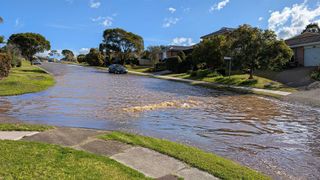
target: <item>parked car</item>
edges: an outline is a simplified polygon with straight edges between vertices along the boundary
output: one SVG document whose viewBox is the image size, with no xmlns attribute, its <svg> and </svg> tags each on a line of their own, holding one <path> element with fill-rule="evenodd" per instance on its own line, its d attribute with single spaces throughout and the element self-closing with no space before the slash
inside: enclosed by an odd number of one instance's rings
<svg viewBox="0 0 320 180">
<path fill-rule="evenodd" d="M 127 69 L 123 66 L 118 64 L 113 64 L 109 66 L 109 73 L 118 74 L 124 74 L 128 73 Z"/>
<path fill-rule="evenodd" d="M 40 60 L 33 60 L 32 63 L 34 65 L 41 65 L 42 64 Z"/>
</svg>

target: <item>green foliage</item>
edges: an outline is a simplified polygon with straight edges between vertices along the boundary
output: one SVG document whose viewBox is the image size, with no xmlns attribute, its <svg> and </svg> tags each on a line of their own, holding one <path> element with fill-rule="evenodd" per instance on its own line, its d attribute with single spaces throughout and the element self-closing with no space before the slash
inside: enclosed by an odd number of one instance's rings
<svg viewBox="0 0 320 180">
<path fill-rule="evenodd" d="M 207 69 L 203 70 L 192 71 L 190 75 L 192 77 L 202 78 L 206 77 L 208 78 L 212 77 L 216 77 L 220 76 L 220 74 L 213 70 Z"/>
<path fill-rule="evenodd" d="M 318 23 L 312 23 L 308 25 L 307 25 L 305 29 L 303 30 L 302 34 L 307 32 L 320 33 L 320 29 Z"/>
<path fill-rule="evenodd" d="M 179 51 L 177 55 L 178 56 L 179 56 L 182 61 L 185 61 L 186 59 L 186 55 L 183 51 Z"/>
<path fill-rule="evenodd" d="M 273 31 L 267 30 L 264 31 L 258 28 L 254 28 L 248 25 L 243 25 L 231 33 L 233 59 L 236 61 L 238 61 L 242 68 L 243 69 L 250 69 L 250 75 L 249 79 L 253 79 L 253 73 L 255 69 L 266 69 L 272 67 L 278 67 L 280 65 L 286 64 L 291 58 L 293 54 L 291 49 L 282 41 L 277 40 L 275 33 Z"/>
<path fill-rule="evenodd" d="M 104 57 L 97 49 L 93 48 L 91 48 L 89 53 L 85 56 L 85 62 L 86 62 L 91 66 L 100 66 L 104 65 Z"/>
<path fill-rule="evenodd" d="M 148 137 L 125 133 L 119 132 L 113 132 L 108 134 L 101 136 L 102 139 L 109 140 L 114 140 L 134 145 L 136 145 L 148 148 L 173 157 L 182 161 L 192 166 L 208 172 L 209 173 L 221 179 L 257 179 L 261 180 L 270 178 L 263 174 L 251 169 L 247 167 L 242 166 L 239 164 L 230 160 L 223 158 L 214 154 L 203 151 L 197 148 L 165 140 Z"/>
<path fill-rule="evenodd" d="M 126 59 L 128 59 L 133 56 L 140 56 L 142 53 L 144 49 L 144 42 L 142 37 L 138 35 L 131 33 L 119 28 L 115 28 L 117 29 L 108 29 L 104 31 L 103 35 L 104 41 L 100 44 L 99 49 L 102 52 L 106 54 L 106 56 L 111 56 L 112 54 L 116 56 L 121 60 L 120 64 L 124 64 Z"/>
<path fill-rule="evenodd" d="M 82 54 L 81 54 L 77 56 L 77 61 L 80 63 L 86 62 L 86 55 Z"/>
<path fill-rule="evenodd" d="M 175 56 L 173 57 L 172 57 L 165 59 L 167 69 L 173 72 L 178 73 L 180 72 L 180 65 L 182 62 L 181 58 L 179 56 Z"/>
<path fill-rule="evenodd" d="M 11 58 L 9 54 L 4 53 L 0 53 L 0 79 L 4 77 L 7 77 L 9 74 L 11 66 Z"/>
<path fill-rule="evenodd" d="M 224 61 L 224 56 L 226 56 L 229 52 L 230 43 L 227 38 L 228 37 L 222 36 L 213 36 L 212 38 L 203 40 L 202 42 L 195 47 L 193 53 L 193 57 L 192 58 L 195 64 L 205 63 L 208 68 L 217 68 L 222 66 Z"/>
<path fill-rule="evenodd" d="M 147 56 L 148 59 L 151 59 L 153 67 L 155 68 L 156 64 L 159 63 L 160 58 L 160 54 L 162 51 L 162 47 L 160 46 L 150 46 L 146 49 L 148 50 L 145 52 Z"/>
<path fill-rule="evenodd" d="M 21 55 L 30 61 L 32 61 L 32 57 L 37 53 L 42 52 L 46 50 L 50 50 L 50 42 L 43 37 L 42 35 L 35 33 L 17 33 L 19 34 L 14 34 L 9 37 L 8 44 L 13 44 L 17 46 L 20 50 L 21 51 Z"/>
<path fill-rule="evenodd" d="M 11 59 L 11 67 L 21 67 L 22 63 L 23 59 L 24 60 L 19 49 L 16 45 L 11 44 L 7 44 L 4 48 L 5 52 L 10 55 Z"/>
<path fill-rule="evenodd" d="M 74 54 L 71 50 L 65 49 L 63 50 L 62 51 L 62 55 L 66 56 L 65 57 L 64 60 L 67 61 L 71 61 L 72 62 L 76 61 L 75 56 L 74 58 Z"/>
<path fill-rule="evenodd" d="M 316 71 L 315 69 L 315 71 L 311 73 L 311 77 L 315 80 L 320 81 L 320 65 L 317 69 Z"/>
<path fill-rule="evenodd" d="M 4 42 L 4 37 L 2 36 L 0 36 L 0 44 Z"/>
</svg>

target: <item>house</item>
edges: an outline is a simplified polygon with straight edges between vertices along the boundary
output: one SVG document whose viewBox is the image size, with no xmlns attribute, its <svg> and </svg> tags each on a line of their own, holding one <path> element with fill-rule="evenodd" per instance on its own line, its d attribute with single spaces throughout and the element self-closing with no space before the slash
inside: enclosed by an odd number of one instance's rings
<svg viewBox="0 0 320 180">
<path fill-rule="evenodd" d="M 160 60 L 163 60 L 167 58 L 173 57 L 178 55 L 178 53 L 182 51 L 186 53 L 184 54 L 188 54 L 192 52 L 193 48 L 193 46 L 176 46 L 170 45 L 172 46 L 169 46 L 163 50 L 160 54 Z"/>
<path fill-rule="evenodd" d="M 304 33 L 296 36 L 285 41 L 290 48 L 294 51 L 294 55 L 293 62 L 300 66 L 311 67 L 320 65 L 320 33 L 310 32 L 306 32 Z"/>
<path fill-rule="evenodd" d="M 212 33 L 205 35 L 201 37 L 202 40 L 207 39 L 208 39 L 213 36 L 222 35 L 226 35 L 234 31 L 236 29 L 234 28 L 222 27 L 221 29 Z"/>
</svg>

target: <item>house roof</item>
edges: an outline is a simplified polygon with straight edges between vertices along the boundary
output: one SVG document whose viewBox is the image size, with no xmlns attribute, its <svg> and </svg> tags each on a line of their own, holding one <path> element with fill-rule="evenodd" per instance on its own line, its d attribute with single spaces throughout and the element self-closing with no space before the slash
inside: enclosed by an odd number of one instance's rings
<svg viewBox="0 0 320 180">
<path fill-rule="evenodd" d="M 290 46 L 302 46 L 306 44 L 315 43 L 319 42 L 320 44 L 320 33 L 308 32 L 301 34 L 286 40 L 285 42 Z"/>
<path fill-rule="evenodd" d="M 182 51 L 189 50 L 193 48 L 193 46 L 175 46 L 171 45 L 173 46 L 168 46 L 167 50 L 178 51 Z"/>
<path fill-rule="evenodd" d="M 201 37 L 201 39 L 205 39 L 212 36 L 217 35 L 223 35 L 227 33 L 229 33 L 235 30 L 235 28 L 232 28 L 224 27 L 219 30 L 214 32 Z"/>
</svg>

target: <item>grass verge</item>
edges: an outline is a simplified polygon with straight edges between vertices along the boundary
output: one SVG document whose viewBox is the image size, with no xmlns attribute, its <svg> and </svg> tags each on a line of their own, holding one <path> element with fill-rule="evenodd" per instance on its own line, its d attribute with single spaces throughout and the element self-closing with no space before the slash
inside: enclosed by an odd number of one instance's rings
<svg viewBox="0 0 320 180">
<path fill-rule="evenodd" d="M 38 131 L 40 132 L 52 129 L 55 128 L 52 126 L 41 125 L 25 124 L 18 124 L 4 123 L 0 123 L 0 131 Z"/>
<path fill-rule="evenodd" d="M 150 73 L 151 67 L 149 66 L 136 66 L 126 65 L 127 70 L 129 71 L 133 71 L 143 73 Z"/>
<path fill-rule="evenodd" d="M 0 96 L 8 96 L 17 95 L 42 91 L 47 89 L 55 84 L 55 81 L 53 77 L 40 68 L 36 66 L 31 66 L 29 62 L 25 61 L 22 62 L 22 67 L 12 68 L 11 72 L 10 72 L 9 76 L 1 80 L 0 81 Z"/>
<path fill-rule="evenodd" d="M 219 178 L 224 179 L 259 179 L 261 180 L 270 178 L 256 171 L 246 167 L 240 165 L 240 164 L 213 154 L 205 152 L 197 148 L 165 140 L 142 136 L 119 132 L 112 132 L 112 133 L 100 136 L 100 138 L 107 140 L 113 140 L 118 141 L 129 144 L 136 145 L 148 148 L 170 156 L 180 160 L 192 166 L 208 172 L 209 173 Z"/>
<path fill-rule="evenodd" d="M 0 141 L 0 150 L 1 154 L 0 159 L 0 179 L 113 179 L 147 179 L 144 175 L 109 158 L 92 154 L 86 152 L 74 150 L 70 148 L 66 148 L 55 145 L 52 145 L 32 142 L 14 141 Z"/>
<path fill-rule="evenodd" d="M 254 77 L 253 81 L 248 79 L 249 75 L 245 74 L 241 74 L 231 75 L 230 77 L 226 76 L 210 76 L 210 73 L 206 76 L 196 76 L 192 77 L 190 74 L 184 73 L 180 73 L 182 74 L 171 74 L 166 76 L 181 78 L 184 79 L 189 79 L 202 81 L 212 83 L 216 83 L 226 85 L 240 86 L 247 87 L 258 88 L 262 89 L 275 90 L 289 92 L 293 92 L 298 91 L 294 88 L 292 88 L 285 85 L 279 82 L 273 80 L 258 76 L 254 76 Z"/>
</svg>

